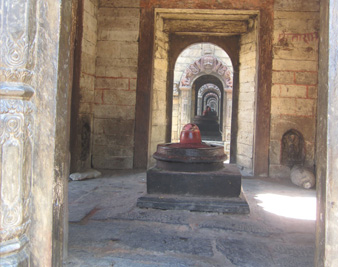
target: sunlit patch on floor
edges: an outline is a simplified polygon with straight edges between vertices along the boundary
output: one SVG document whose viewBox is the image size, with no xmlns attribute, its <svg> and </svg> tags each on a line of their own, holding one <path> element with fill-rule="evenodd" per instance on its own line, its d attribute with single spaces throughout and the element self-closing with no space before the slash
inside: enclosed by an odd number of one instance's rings
<svg viewBox="0 0 338 267">
<path fill-rule="evenodd" d="M 262 202 L 257 204 L 265 210 L 274 214 L 285 217 L 297 219 L 308 220 L 316 220 L 316 197 L 297 197 L 266 193 L 264 194 L 257 194 L 254 198 Z"/>
</svg>

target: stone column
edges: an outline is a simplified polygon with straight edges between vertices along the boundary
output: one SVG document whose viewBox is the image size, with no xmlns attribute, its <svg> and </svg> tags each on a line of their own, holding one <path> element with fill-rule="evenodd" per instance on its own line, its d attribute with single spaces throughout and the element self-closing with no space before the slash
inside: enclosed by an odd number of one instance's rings
<svg viewBox="0 0 338 267">
<path fill-rule="evenodd" d="M 338 133 L 337 127 L 338 119 L 338 111 L 337 106 L 338 96 L 337 92 L 338 84 L 337 63 L 338 65 L 338 18 L 337 14 L 338 10 L 338 3 L 334 0 L 324 0 L 320 2 L 320 36 L 318 90 L 317 132 L 316 141 L 316 178 L 317 200 L 316 241 L 316 245 L 315 266 L 321 267 L 328 266 L 338 266 L 338 194 L 338 185 L 337 181 L 338 173 L 338 141 L 337 137 Z"/>
<path fill-rule="evenodd" d="M 182 87 L 180 88 L 181 94 L 180 93 L 181 103 L 181 116 L 180 123 L 181 121 L 181 126 L 182 128 L 185 124 L 190 123 L 190 119 L 191 103 L 191 88 Z M 181 130 L 182 129 L 179 129 L 179 133 Z"/>
<path fill-rule="evenodd" d="M 32 77 L 34 76 L 35 38 L 36 23 L 35 18 L 35 5 L 33 0 L 1 0 L 0 5 L 0 49 L 1 53 L 0 66 L 0 195 L 1 199 L 0 206 L 0 252 L 1 264 L 7 266 L 29 266 L 29 254 L 28 250 L 29 238 L 27 233 L 30 223 L 30 207 L 32 172 L 32 163 L 33 143 L 32 138 L 34 105 L 31 101 L 35 91 L 32 85 Z"/>
<path fill-rule="evenodd" d="M 198 94 L 198 98 L 197 109 L 197 115 L 201 116 L 203 114 L 202 107 L 202 96 Z"/>
</svg>

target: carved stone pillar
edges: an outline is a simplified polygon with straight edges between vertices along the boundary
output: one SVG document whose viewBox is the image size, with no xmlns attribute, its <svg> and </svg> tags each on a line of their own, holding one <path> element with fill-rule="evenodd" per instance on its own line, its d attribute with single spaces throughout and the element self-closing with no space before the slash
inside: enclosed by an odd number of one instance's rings
<svg viewBox="0 0 338 267">
<path fill-rule="evenodd" d="M 181 87 L 180 90 L 181 91 L 180 98 L 181 110 L 180 127 L 184 127 L 182 126 L 190 122 L 190 118 L 191 104 L 191 88 Z M 181 130 L 180 128 L 179 131 Z"/>
<path fill-rule="evenodd" d="M 0 224 L 0 253 L 1 263 L 5 266 L 29 266 L 29 235 L 27 234 L 30 223 L 30 203 L 32 174 L 33 132 L 33 121 L 34 105 L 31 100 L 35 92 L 32 83 L 34 64 L 36 26 L 35 17 L 35 0 L 0 0 L 0 118 Z"/>
</svg>

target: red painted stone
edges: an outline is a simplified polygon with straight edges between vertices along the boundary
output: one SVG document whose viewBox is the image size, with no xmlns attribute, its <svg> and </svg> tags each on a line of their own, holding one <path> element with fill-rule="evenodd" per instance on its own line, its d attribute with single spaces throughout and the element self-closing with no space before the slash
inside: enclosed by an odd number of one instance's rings
<svg viewBox="0 0 338 267">
<path fill-rule="evenodd" d="M 201 141 L 201 136 L 200 131 L 197 125 L 189 123 L 190 124 L 186 124 L 183 128 L 180 135 L 180 143 L 183 144 L 201 144 L 202 140 Z"/>
</svg>

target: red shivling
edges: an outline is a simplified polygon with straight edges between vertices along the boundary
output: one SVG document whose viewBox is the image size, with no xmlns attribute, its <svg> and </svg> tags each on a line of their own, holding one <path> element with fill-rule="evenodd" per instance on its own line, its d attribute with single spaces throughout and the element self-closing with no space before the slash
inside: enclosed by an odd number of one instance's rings
<svg viewBox="0 0 338 267">
<path fill-rule="evenodd" d="M 186 124 L 183 128 L 180 135 L 180 143 L 183 144 L 200 144 L 202 143 L 200 130 L 196 124 L 194 124 L 188 123 L 190 124 Z"/>
</svg>

